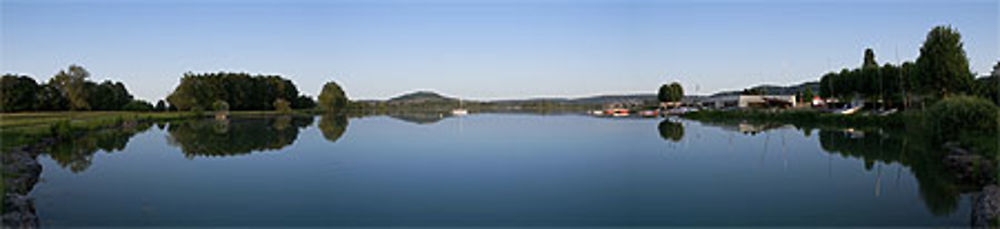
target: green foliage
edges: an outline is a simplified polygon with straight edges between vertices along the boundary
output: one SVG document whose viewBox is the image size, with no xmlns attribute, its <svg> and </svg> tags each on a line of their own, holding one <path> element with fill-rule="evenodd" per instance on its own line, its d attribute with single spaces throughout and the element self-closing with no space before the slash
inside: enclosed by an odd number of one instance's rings
<svg viewBox="0 0 1000 229">
<path fill-rule="evenodd" d="M 292 103 L 291 107 L 294 109 L 311 109 L 316 107 L 317 105 L 316 103 L 311 97 L 303 95 L 301 95 L 294 99 L 296 100 L 291 101 Z"/>
<path fill-rule="evenodd" d="M 63 70 L 56 74 L 49 82 L 50 85 L 54 85 L 68 101 L 69 109 L 72 110 L 89 110 L 91 107 L 88 101 L 88 91 L 86 87 L 86 80 L 90 77 L 90 73 L 86 71 L 83 67 L 76 65 L 71 65 L 67 70 Z"/>
<path fill-rule="evenodd" d="M 49 84 L 44 84 L 39 86 L 40 87 L 35 96 L 36 103 L 33 110 L 40 111 L 61 111 L 69 109 L 69 101 L 65 98 L 60 90 L 56 86 Z"/>
<path fill-rule="evenodd" d="M 0 78 L 0 111 L 7 112 L 33 110 L 36 102 L 36 95 L 40 88 L 36 81 L 30 77 L 6 74 Z"/>
<path fill-rule="evenodd" d="M 121 110 L 130 111 L 153 111 L 154 109 L 153 105 L 148 102 L 140 100 L 133 100 L 121 107 Z"/>
<path fill-rule="evenodd" d="M 0 93 L 0 106 L 3 112 L 22 111 L 52 111 L 75 110 L 100 110 L 104 111 L 117 110 L 122 110 L 124 106 L 133 100 L 133 96 L 128 92 L 123 83 L 119 82 L 105 81 L 99 84 L 87 80 L 91 74 L 79 66 L 73 65 L 67 70 L 61 71 L 47 83 L 39 85 L 33 80 L 26 76 L 5 75 L 0 83 L 3 89 Z"/>
<path fill-rule="evenodd" d="M 226 112 L 230 110 L 230 107 L 228 102 L 221 100 L 216 100 L 216 101 L 212 103 L 212 105 L 213 111 L 218 112 Z"/>
<path fill-rule="evenodd" d="M 276 99 L 273 104 L 273 107 L 274 105 L 276 111 L 283 114 L 288 114 L 292 112 L 291 104 L 289 101 L 282 99 Z"/>
<path fill-rule="evenodd" d="M 180 110 L 190 110 L 196 107 L 213 107 L 212 103 L 218 100 L 228 101 L 231 110 L 273 110 L 273 101 L 280 98 L 288 101 L 292 101 L 299 97 L 299 91 L 292 82 L 279 76 L 269 75 L 250 75 L 246 73 L 229 73 L 221 72 L 201 74 L 186 73 L 182 78 L 180 83 L 171 94 L 167 97 L 167 101 L 173 106 Z"/>
<path fill-rule="evenodd" d="M 133 96 L 128 92 L 123 83 L 119 82 L 104 81 L 103 83 L 97 84 L 90 82 L 86 82 L 84 83 L 87 93 L 87 103 L 91 106 L 91 110 L 100 110 L 104 111 L 117 110 L 123 110 L 126 105 L 133 101 Z"/>
<path fill-rule="evenodd" d="M 348 100 L 344 92 L 340 86 L 332 81 L 327 83 L 323 86 L 322 90 L 318 98 L 318 106 L 325 111 L 330 112 L 341 112 L 346 106 L 348 104 Z"/>
<path fill-rule="evenodd" d="M 681 85 L 676 82 L 672 82 L 674 83 L 661 85 L 659 89 L 657 97 L 660 102 L 677 102 L 682 100 L 684 95 L 683 89 Z"/>
<path fill-rule="evenodd" d="M 973 78 L 969 68 L 968 60 L 965 53 L 959 32 L 949 26 L 936 26 L 928 34 L 924 43 L 920 49 L 920 54 L 916 61 L 917 68 L 919 73 L 915 81 L 919 90 L 927 94 L 932 94 L 940 97 L 967 92 L 970 84 Z"/>
<path fill-rule="evenodd" d="M 963 135 L 989 135 L 996 134 L 1000 125 L 1000 109 L 991 102 L 981 98 L 968 96 L 952 96 L 936 102 L 927 112 L 927 123 L 935 133 L 936 140 L 945 141 L 957 139 Z"/>
<path fill-rule="evenodd" d="M 876 61 L 874 52 L 872 49 L 868 48 L 869 49 L 865 49 L 864 56 L 863 65 L 862 63 L 862 68 L 866 69 L 869 68 L 877 68 L 878 66 L 877 62 Z"/>
<path fill-rule="evenodd" d="M 168 107 L 166 105 L 164 100 L 158 100 L 154 108 L 155 111 L 162 112 L 167 111 Z"/>
</svg>

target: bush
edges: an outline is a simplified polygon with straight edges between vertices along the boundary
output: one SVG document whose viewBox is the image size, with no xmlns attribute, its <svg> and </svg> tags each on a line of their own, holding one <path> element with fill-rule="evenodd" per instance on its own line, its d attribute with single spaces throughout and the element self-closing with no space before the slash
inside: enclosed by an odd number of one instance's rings
<svg viewBox="0 0 1000 229">
<path fill-rule="evenodd" d="M 979 97 L 963 96 L 953 96 L 941 100 L 928 109 L 926 116 L 927 123 L 934 134 L 936 139 L 943 141 L 953 140 L 964 134 L 979 135 L 988 135 L 997 133 L 997 129 L 1000 128 L 1000 109 L 991 102 Z"/>
<path fill-rule="evenodd" d="M 142 111 L 144 112 L 148 111 L 152 111 L 154 109 L 153 105 L 147 102 L 139 100 L 133 100 L 128 103 L 122 107 L 122 110 L 129 111 Z"/>
<path fill-rule="evenodd" d="M 274 106 L 276 111 L 283 114 L 288 114 L 292 112 L 291 106 L 290 108 L 291 103 L 286 100 L 282 99 L 277 99 L 273 102 L 273 106 Z"/>
</svg>

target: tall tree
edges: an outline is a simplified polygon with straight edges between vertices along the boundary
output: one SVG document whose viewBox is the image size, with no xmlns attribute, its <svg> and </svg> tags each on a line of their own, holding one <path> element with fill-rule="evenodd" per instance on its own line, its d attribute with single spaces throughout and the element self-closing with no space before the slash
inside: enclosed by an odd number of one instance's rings
<svg viewBox="0 0 1000 229">
<path fill-rule="evenodd" d="M 22 76 L 6 74 L 0 78 L 0 108 L 3 112 L 24 111 L 33 110 L 36 102 L 36 95 L 40 88 L 35 80 L 27 76 Z"/>
<path fill-rule="evenodd" d="M 684 96 L 684 93 L 683 88 L 679 83 L 675 82 L 670 84 L 670 91 L 671 91 L 669 100 L 673 102 L 678 102 L 682 100 Z"/>
<path fill-rule="evenodd" d="M 966 92 L 973 78 L 969 68 L 968 60 L 965 53 L 959 32 L 949 26 L 936 26 L 927 35 L 926 39 L 920 50 L 920 54 L 916 61 L 916 63 L 919 74 L 917 78 L 918 87 L 925 93 L 929 93 L 941 97 Z"/>
<path fill-rule="evenodd" d="M 862 68 L 878 68 L 879 66 L 876 61 L 874 52 L 872 49 L 868 48 L 864 50 L 864 58 Z"/>
<path fill-rule="evenodd" d="M 86 71 L 83 67 L 76 65 L 71 65 L 67 70 L 63 70 L 58 73 L 51 79 L 49 83 L 55 85 L 69 102 L 69 110 L 90 110 L 90 105 L 87 100 L 87 91 L 85 87 L 86 79 L 90 77 L 90 73 Z"/>
<path fill-rule="evenodd" d="M 669 85 L 670 84 L 664 84 L 659 87 L 657 97 L 660 102 L 669 102 L 671 97 L 670 98 L 671 89 Z"/>
<path fill-rule="evenodd" d="M 680 101 L 683 97 L 683 89 L 681 85 L 676 82 L 668 84 L 663 84 L 659 89 L 657 97 L 660 102 L 676 102 Z"/>
<path fill-rule="evenodd" d="M 167 110 L 167 107 L 164 100 L 158 100 L 154 108 L 155 108 L 155 111 L 162 112 Z"/>
<path fill-rule="evenodd" d="M 295 101 L 299 92 L 292 82 L 279 76 L 259 75 L 252 75 L 245 73 L 229 73 L 221 72 L 203 74 L 185 73 L 180 83 L 166 99 L 169 103 L 181 110 L 190 110 L 199 107 L 203 109 L 212 107 L 213 102 L 219 100 L 226 101 L 232 110 L 274 110 L 273 101 L 277 99 L 283 99 L 287 101 Z"/>
<path fill-rule="evenodd" d="M 44 84 L 40 85 L 39 89 L 35 96 L 36 100 L 34 107 L 35 110 L 44 111 L 61 111 L 69 109 L 69 101 L 65 98 L 60 90 L 55 86 L 51 84 Z"/>
<path fill-rule="evenodd" d="M 320 94 L 318 98 L 318 106 L 322 109 L 328 112 L 340 112 L 347 106 L 348 100 L 343 90 L 336 82 L 330 81 L 324 85 Z"/>
</svg>

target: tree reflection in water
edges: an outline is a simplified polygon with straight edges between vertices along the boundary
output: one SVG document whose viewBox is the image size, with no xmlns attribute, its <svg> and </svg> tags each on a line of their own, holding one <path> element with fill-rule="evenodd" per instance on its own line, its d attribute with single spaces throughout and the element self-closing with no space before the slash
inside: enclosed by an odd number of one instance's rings
<svg viewBox="0 0 1000 229">
<path fill-rule="evenodd" d="M 678 122 L 671 121 L 670 119 L 665 119 L 659 123 L 658 128 L 660 136 L 665 140 L 668 140 L 674 142 L 678 142 L 683 139 L 684 135 L 684 127 L 682 123 Z"/>
<path fill-rule="evenodd" d="M 876 129 L 857 130 L 853 129 L 840 129 L 824 127 L 800 125 L 788 125 L 781 123 L 765 122 L 701 121 L 706 125 L 717 126 L 724 130 L 732 131 L 750 135 L 774 130 L 789 127 L 798 129 L 805 137 L 810 138 L 815 129 L 819 130 L 818 137 L 821 148 L 828 153 L 862 160 L 867 171 L 874 170 L 877 164 L 889 164 L 896 163 L 909 168 L 917 180 L 921 197 L 926 207 L 935 215 L 947 215 L 956 211 L 959 205 L 961 194 L 977 192 L 981 188 L 974 184 L 957 179 L 953 172 L 949 170 L 944 162 L 945 150 L 932 144 L 928 137 L 921 134 L 926 131 L 897 129 L 892 130 Z M 664 122 L 660 124 L 661 134 L 666 140 L 668 135 L 663 135 Z"/>
<path fill-rule="evenodd" d="M 300 129 L 312 125 L 313 117 L 297 117 L 283 116 L 281 117 L 253 118 L 226 120 L 202 119 L 171 122 L 168 128 L 169 140 L 170 144 L 179 147 L 186 157 L 191 158 L 199 156 L 230 156 L 248 154 L 257 151 L 278 150 L 290 145 L 296 140 Z"/>
<path fill-rule="evenodd" d="M 67 168 L 74 173 L 78 173 L 84 171 L 91 165 L 93 156 L 97 151 L 102 150 L 108 152 L 120 151 L 124 149 L 131 137 L 147 130 L 151 127 L 152 123 L 146 123 L 126 122 L 117 127 L 94 131 L 59 141 L 47 147 L 45 151 L 53 160 L 63 168 Z"/>
<path fill-rule="evenodd" d="M 327 141 L 332 142 L 336 142 L 345 132 L 348 125 L 348 119 L 345 115 L 331 114 L 322 115 L 318 126 L 324 137 Z"/>
</svg>

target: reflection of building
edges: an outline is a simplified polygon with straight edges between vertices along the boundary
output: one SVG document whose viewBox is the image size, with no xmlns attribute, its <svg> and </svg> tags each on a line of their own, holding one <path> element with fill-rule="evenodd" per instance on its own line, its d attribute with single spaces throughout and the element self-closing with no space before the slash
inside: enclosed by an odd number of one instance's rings
<svg viewBox="0 0 1000 229">
<path fill-rule="evenodd" d="M 729 95 L 727 96 L 717 96 L 706 98 L 700 101 L 700 104 L 705 107 L 716 108 L 742 108 L 765 107 L 792 107 L 796 106 L 796 97 L 793 95 Z"/>
</svg>

